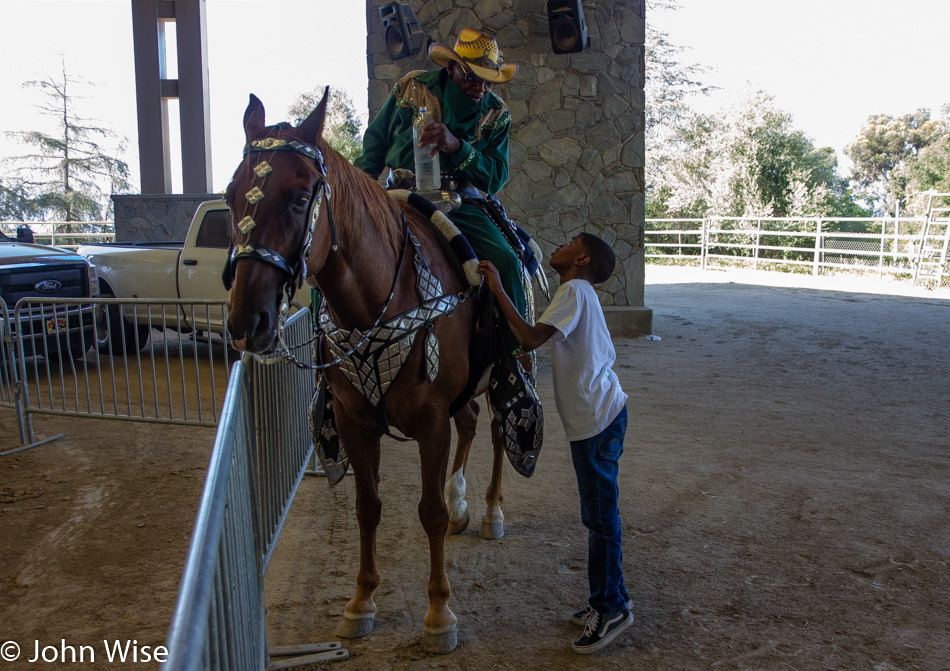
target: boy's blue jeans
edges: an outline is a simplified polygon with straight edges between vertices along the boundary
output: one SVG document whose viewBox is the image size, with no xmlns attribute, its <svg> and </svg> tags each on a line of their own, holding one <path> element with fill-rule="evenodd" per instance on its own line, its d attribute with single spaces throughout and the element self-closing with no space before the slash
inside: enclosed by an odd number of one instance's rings
<svg viewBox="0 0 950 671">
<path fill-rule="evenodd" d="M 591 438 L 570 442 L 572 458 L 577 478 L 580 497 L 582 522 L 588 530 L 588 574 L 590 594 L 588 604 L 600 613 L 609 614 L 623 610 L 629 597 L 624 584 L 622 569 L 622 534 L 618 503 L 618 462 L 622 453 L 627 421 L 627 409 L 625 405 L 612 423 L 599 434 Z"/>
</svg>

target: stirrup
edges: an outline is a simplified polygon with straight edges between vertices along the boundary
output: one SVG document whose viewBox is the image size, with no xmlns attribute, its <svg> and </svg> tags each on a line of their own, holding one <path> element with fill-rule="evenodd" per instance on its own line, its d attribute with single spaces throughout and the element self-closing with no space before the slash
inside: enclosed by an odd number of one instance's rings
<svg viewBox="0 0 950 671">
<path fill-rule="evenodd" d="M 514 358 L 507 357 L 493 366 L 490 377 L 488 392 L 493 415 L 501 423 L 503 440 L 507 457 L 517 472 L 526 478 L 533 474 L 543 441 L 543 414 L 541 404 L 535 389 L 520 363 Z"/>
<path fill-rule="evenodd" d="M 340 481 L 346 473 L 349 465 L 347 454 L 336 430 L 332 395 L 328 391 L 324 376 L 321 374 L 317 382 L 317 387 L 312 398 L 310 411 L 308 415 L 311 438 L 316 449 L 317 459 L 327 478 L 328 485 L 332 487 Z"/>
</svg>

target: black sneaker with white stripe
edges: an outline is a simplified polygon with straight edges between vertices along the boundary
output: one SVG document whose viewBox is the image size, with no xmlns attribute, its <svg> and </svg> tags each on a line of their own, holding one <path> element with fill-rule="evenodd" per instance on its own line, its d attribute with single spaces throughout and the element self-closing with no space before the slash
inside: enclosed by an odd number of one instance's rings
<svg viewBox="0 0 950 671">
<path fill-rule="evenodd" d="M 586 625 L 594 610 L 589 604 L 586 607 L 572 614 L 571 619 L 572 623 L 583 626 Z M 631 598 L 625 602 L 625 609 L 632 612 L 633 608 L 633 602 Z"/>
<path fill-rule="evenodd" d="M 610 643 L 623 631 L 633 625 L 634 617 L 629 610 L 625 609 L 616 613 L 607 615 L 594 611 L 589 618 L 583 635 L 572 644 L 572 649 L 579 654 L 589 654 L 601 649 Z"/>
</svg>

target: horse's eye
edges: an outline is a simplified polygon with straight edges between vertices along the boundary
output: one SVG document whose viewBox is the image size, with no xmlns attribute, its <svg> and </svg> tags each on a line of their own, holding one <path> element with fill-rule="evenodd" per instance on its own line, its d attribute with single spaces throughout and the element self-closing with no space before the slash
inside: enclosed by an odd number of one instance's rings
<svg viewBox="0 0 950 671">
<path fill-rule="evenodd" d="M 294 208 L 300 210 L 304 209 L 308 204 L 310 199 L 309 195 L 298 195 L 294 201 Z"/>
</svg>

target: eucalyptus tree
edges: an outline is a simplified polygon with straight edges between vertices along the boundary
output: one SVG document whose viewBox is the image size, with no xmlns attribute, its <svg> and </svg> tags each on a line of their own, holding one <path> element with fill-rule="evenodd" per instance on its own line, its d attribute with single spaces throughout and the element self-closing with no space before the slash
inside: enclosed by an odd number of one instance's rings
<svg viewBox="0 0 950 671">
<path fill-rule="evenodd" d="M 351 97 L 346 90 L 330 88 L 323 139 L 331 146 L 351 162 L 362 154 L 362 124 Z M 299 94 L 288 109 L 288 114 L 297 125 L 311 113 L 323 97 L 324 87 L 318 87 L 309 91 Z"/>
<path fill-rule="evenodd" d="M 896 116 L 881 114 L 871 115 L 853 142 L 845 150 L 853 162 L 852 179 L 858 186 L 863 196 L 881 211 L 892 212 L 898 202 L 905 202 L 912 208 L 920 205 L 922 201 L 913 199 L 914 195 L 932 189 L 945 192 L 950 190 L 950 105 L 944 105 L 940 118 L 932 119 L 929 109 L 919 109 L 912 113 Z"/>
<path fill-rule="evenodd" d="M 709 215 L 745 217 L 794 216 L 855 216 L 866 214 L 854 201 L 846 180 L 837 175 L 837 157 L 832 149 L 815 147 L 810 138 L 794 126 L 791 114 L 775 105 L 774 98 L 764 91 L 759 91 L 712 115 L 695 115 L 677 133 L 678 143 L 682 150 L 676 155 L 648 210 L 651 216 L 701 217 Z"/>
<path fill-rule="evenodd" d="M 651 19 L 655 13 L 675 11 L 680 8 L 676 0 L 647 0 L 647 18 L 645 52 L 645 98 L 646 104 L 645 125 L 647 200 L 648 214 L 653 205 L 671 195 L 669 190 L 673 172 L 683 173 L 686 152 L 697 123 L 702 124 L 690 104 L 693 98 L 709 94 L 715 88 L 700 81 L 710 68 L 696 64 L 683 63 L 682 56 L 686 48 L 673 43 L 668 33 L 657 28 Z"/>
</svg>

